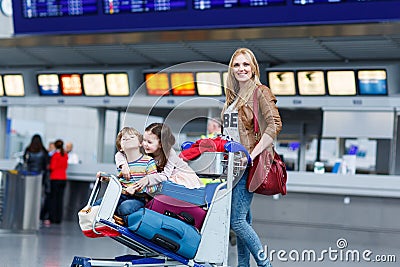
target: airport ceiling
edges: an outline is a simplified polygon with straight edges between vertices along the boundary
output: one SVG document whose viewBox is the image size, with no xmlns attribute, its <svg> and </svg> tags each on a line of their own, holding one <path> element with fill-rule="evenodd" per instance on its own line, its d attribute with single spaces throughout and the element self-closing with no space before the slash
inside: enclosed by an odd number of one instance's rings
<svg viewBox="0 0 400 267">
<path fill-rule="evenodd" d="M 60 35 L 22 36 L 0 39 L 0 68 L 53 67 L 80 66 L 110 66 L 133 65 L 151 67 L 163 67 L 189 61 L 213 61 L 227 64 L 232 53 L 237 47 L 248 47 L 252 49 L 261 63 L 272 66 L 288 63 L 323 62 L 338 62 L 383 61 L 400 62 L 400 23 L 391 23 L 300 26 L 250 28 L 180 31 L 92 34 Z"/>
</svg>

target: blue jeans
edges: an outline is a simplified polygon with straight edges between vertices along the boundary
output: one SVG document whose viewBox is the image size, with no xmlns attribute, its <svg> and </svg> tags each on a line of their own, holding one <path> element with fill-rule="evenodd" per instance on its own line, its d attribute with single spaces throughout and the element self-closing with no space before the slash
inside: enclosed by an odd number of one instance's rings
<svg viewBox="0 0 400 267">
<path fill-rule="evenodd" d="M 144 207 L 146 202 L 144 198 L 140 197 L 133 196 L 129 196 L 121 194 L 121 195 L 118 201 L 116 212 L 117 215 L 121 216 L 125 216 L 139 210 L 139 209 Z M 94 202 L 93 206 L 100 205 L 102 201 L 102 197 Z"/>
<path fill-rule="evenodd" d="M 265 254 L 264 249 L 258 236 L 252 227 L 251 203 L 253 198 L 253 193 L 249 192 L 246 187 L 246 183 L 248 175 L 248 168 L 233 189 L 232 194 L 231 213 L 231 217 L 230 221 L 232 230 L 237 234 L 237 239 L 238 267 L 250 267 L 250 253 L 252 254 L 258 266 L 269 267 L 273 267 Z"/>
<path fill-rule="evenodd" d="M 116 214 L 121 216 L 125 216 L 135 212 L 136 211 L 137 211 L 145 206 L 145 200 L 141 198 L 128 196 L 124 195 L 121 195 L 118 206 L 117 207 Z"/>
</svg>

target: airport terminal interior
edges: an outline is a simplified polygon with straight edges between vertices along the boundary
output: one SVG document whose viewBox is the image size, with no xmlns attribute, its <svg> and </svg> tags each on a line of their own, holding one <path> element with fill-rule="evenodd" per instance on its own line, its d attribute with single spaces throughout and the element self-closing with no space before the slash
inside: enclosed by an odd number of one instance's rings
<svg viewBox="0 0 400 267">
<path fill-rule="evenodd" d="M 260 79 L 276 96 L 283 127 L 275 143 L 276 150 L 283 158 L 288 171 L 287 195 L 266 196 L 255 194 L 252 205 L 253 225 L 269 255 L 273 266 L 397 266 L 400 259 L 400 119 L 400 0 L 319 0 L 208 1 L 198 0 L 142 1 L 102 1 L 70 0 L 66 1 L 0 0 L 0 266 L 70 266 L 75 256 L 103 259 L 132 253 L 131 249 L 109 238 L 86 238 L 79 227 L 77 213 L 87 202 L 94 184 L 97 171 L 114 172 L 115 136 L 123 126 L 131 126 L 142 132 L 151 122 L 164 122 L 170 125 L 177 140 L 174 149 L 179 152 L 183 142 L 197 140 L 207 132 L 208 118 L 219 117 L 225 100 L 224 90 L 230 56 L 238 47 L 247 47 L 254 52 L 260 67 Z M 39 219 L 39 211 L 43 201 L 42 177 L 26 177 L 12 172 L 34 134 L 40 134 L 45 146 L 58 139 L 73 143 L 73 151 L 79 155 L 79 163 L 68 165 L 62 224 L 45 225 Z M 226 250 L 228 261 L 224 266 L 237 266 L 236 245 L 229 243 Z M 253 259 L 250 266 L 257 266 Z"/>
</svg>

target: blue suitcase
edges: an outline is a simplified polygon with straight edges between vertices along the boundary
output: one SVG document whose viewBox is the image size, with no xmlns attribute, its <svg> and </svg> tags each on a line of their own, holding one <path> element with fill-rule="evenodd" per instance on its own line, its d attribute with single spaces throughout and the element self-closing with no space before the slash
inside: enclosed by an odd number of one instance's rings
<svg viewBox="0 0 400 267">
<path fill-rule="evenodd" d="M 194 258 L 200 242 L 201 236 L 197 229 L 193 226 L 179 220 L 156 212 L 145 208 L 143 208 L 129 215 L 127 220 L 129 230 L 147 239 L 160 246 L 184 257 L 190 259 Z"/>
<path fill-rule="evenodd" d="M 184 201 L 191 203 L 198 206 L 203 206 L 207 207 L 211 203 L 215 190 L 219 183 L 212 183 L 208 184 L 204 187 L 194 189 L 190 189 L 182 185 L 177 184 L 169 181 L 163 181 L 161 189 L 159 193 L 165 195 Z"/>
</svg>

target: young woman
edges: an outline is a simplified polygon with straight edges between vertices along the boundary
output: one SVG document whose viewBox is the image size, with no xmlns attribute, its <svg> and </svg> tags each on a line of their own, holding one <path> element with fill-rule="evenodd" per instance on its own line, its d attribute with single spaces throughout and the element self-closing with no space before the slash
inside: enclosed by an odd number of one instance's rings
<svg viewBox="0 0 400 267">
<path fill-rule="evenodd" d="M 203 186 L 199 178 L 195 173 L 188 165 L 187 163 L 180 158 L 178 156 L 172 147 L 175 143 L 175 138 L 169 126 L 163 123 L 153 123 L 146 128 L 143 137 L 143 142 L 142 144 L 146 154 L 153 157 L 156 162 L 157 168 L 157 173 L 153 174 L 147 175 L 132 185 L 132 189 L 137 190 L 142 190 L 144 187 L 156 185 L 163 181 L 168 180 L 185 186 L 189 188 L 197 188 Z M 122 169 L 122 173 L 124 177 L 129 177 L 126 161 L 123 155 L 119 151 L 115 156 L 115 160 L 118 166 Z"/>
<path fill-rule="evenodd" d="M 245 146 L 253 159 L 265 149 L 267 149 L 272 152 L 272 145 L 274 140 L 280 132 L 282 125 L 279 113 L 276 105 L 276 99 L 269 88 L 261 84 L 259 77 L 259 67 L 256 59 L 252 51 L 246 48 L 240 48 L 235 51 L 230 60 L 227 81 L 227 88 L 225 88 L 226 97 L 226 101 L 221 115 L 223 119 L 223 131 L 224 135 L 228 135 Z M 257 234 L 251 226 L 251 204 L 253 197 L 253 193 L 248 191 L 246 187 L 246 183 L 248 176 L 248 168 L 238 182 L 236 180 L 232 193 L 231 218 L 231 227 L 237 236 L 238 264 L 241 267 L 250 266 L 250 252 L 259 266 L 264 266 L 268 267 L 272 266 Z M 257 137 L 254 133 L 254 119 L 253 112 L 258 112 L 258 116 L 261 136 Z M 259 110 L 253 110 L 253 94 L 257 93 L 257 98 Z"/>
</svg>

